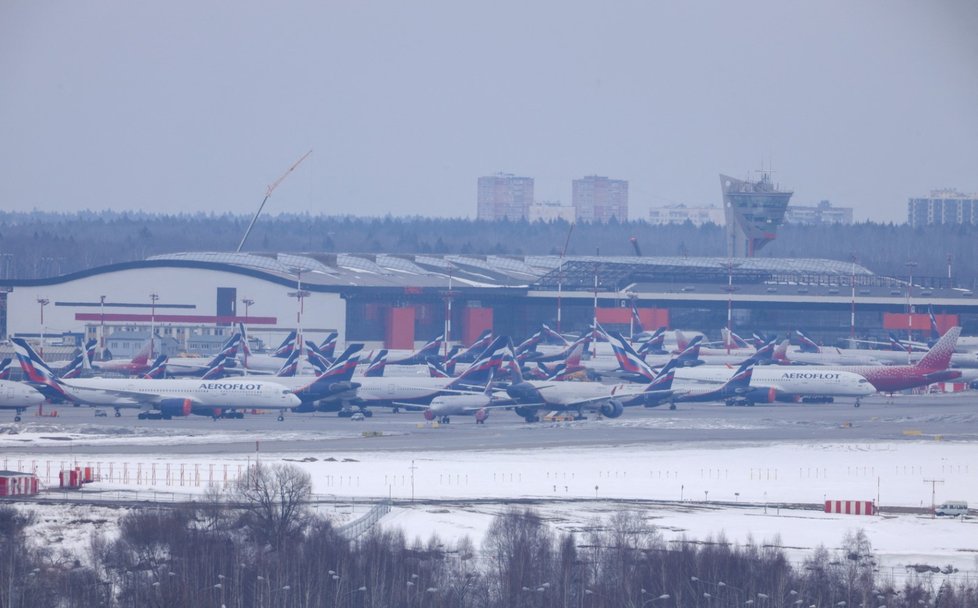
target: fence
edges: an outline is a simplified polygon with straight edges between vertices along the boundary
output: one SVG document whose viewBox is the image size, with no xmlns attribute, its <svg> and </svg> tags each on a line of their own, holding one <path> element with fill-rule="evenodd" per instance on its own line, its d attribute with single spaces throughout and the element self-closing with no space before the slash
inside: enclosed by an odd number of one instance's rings
<svg viewBox="0 0 978 608">
<path fill-rule="evenodd" d="M 365 515 L 353 521 L 336 528 L 337 532 L 349 540 L 355 540 L 364 534 L 384 516 L 391 511 L 391 503 L 388 499 L 374 505 Z"/>
</svg>

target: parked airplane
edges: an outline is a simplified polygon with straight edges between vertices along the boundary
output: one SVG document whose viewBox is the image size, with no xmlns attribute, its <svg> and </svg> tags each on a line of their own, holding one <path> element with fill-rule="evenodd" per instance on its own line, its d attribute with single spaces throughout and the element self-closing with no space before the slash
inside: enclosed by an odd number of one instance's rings
<svg viewBox="0 0 978 608">
<path fill-rule="evenodd" d="M 149 357 L 154 348 L 155 339 L 151 337 L 138 353 L 129 360 L 106 360 L 92 363 L 92 368 L 97 371 L 102 372 L 111 372 L 126 375 L 137 375 L 145 373 L 150 367 Z"/>
<path fill-rule="evenodd" d="M 578 419 L 583 418 L 584 411 L 595 411 L 606 417 L 615 418 L 621 416 L 627 406 L 643 405 L 647 407 L 653 407 L 670 401 L 677 393 L 672 387 L 675 362 L 664 366 L 647 386 L 632 383 L 612 385 L 596 382 L 565 382 L 524 380 L 517 365 L 509 366 L 517 378 L 505 391 L 515 402 L 514 411 L 528 422 L 540 421 L 540 411 L 560 411 L 575 412 Z"/>
<path fill-rule="evenodd" d="M 874 393 L 874 389 L 863 376 L 853 373 L 827 370 L 823 368 L 803 368 L 799 367 L 783 368 L 768 366 L 754 368 L 749 378 L 749 390 L 743 390 L 742 379 L 736 379 L 737 374 L 731 376 L 729 368 L 721 366 L 698 366 L 676 369 L 676 380 L 685 389 L 689 389 L 692 398 L 680 397 L 676 401 L 701 401 L 722 400 L 732 404 L 749 404 L 760 402 L 814 400 L 838 397 L 855 397 L 858 406 L 861 397 Z M 622 370 L 634 378 L 647 380 L 654 377 L 654 372 L 635 352 L 621 336 L 612 334 L 611 338 Z M 697 391 L 705 384 L 722 384 L 728 388 L 703 391 Z M 757 363 L 757 359 L 751 358 L 742 363 L 738 373 L 744 371 Z"/>
<path fill-rule="evenodd" d="M 21 415 L 30 407 L 42 405 L 45 401 L 44 395 L 34 388 L 24 383 L 0 379 L 0 409 L 7 410 L 15 410 L 14 421 L 19 422 L 22 420 Z"/>
<path fill-rule="evenodd" d="M 490 413 L 493 409 L 512 408 L 513 400 L 509 398 L 498 398 L 493 393 L 493 386 L 494 370 L 490 370 L 490 374 L 483 393 L 440 395 L 433 398 L 429 406 L 423 412 L 424 418 L 429 421 L 437 420 L 444 425 L 450 423 L 451 416 L 466 415 L 473 415 L 477 424 L 484 424 Z"/>
<path fill-rule="evenodd" d="M 935 345 L 914 364 L 879 366 L 825 366 L 820 369 L 852 372 L 865 377 L 878 391 L 891 393 L 937 382 L 953 380 L 962 376 L 962 371 L 949 369 L 957 340 L 961 332 L 961 327 L 952 327 L 939 339 Z"/>
<path fill-rule="evenodd" d="M 285 410 L 299 405 L 301 401 L 293 392 L 280 384 L 259 380 L 212 381 L 175 379 L 171 380 L 121 379 L 107 379 L 103 378 L 64 380 L 53 375 L 43 363 L 27 342 L 19 338 L 13 338 L 15 351 L 29 383 L 44 386 L 59 393 L 74 403 L 113 407 L 119 417 L 121 408 L 141 408 L 140 418 L 170 418 L 174 416 L 201 415 L 219 417 L 225 408 L 253 408 Z"/>
<path fill-rule="evenodd" d="M 240 344 L 242 353 L 240 358 L 244 370 L 266 373 L 275 373 L 280 370 L 284 361 L 296 348 L 297 332 L 293 329 L 278 348 L 271 355 L 255 353 L 252 352 L 245 328 L 243 324 L 239 324 L 239 332 L 241 336 Z"/>
<path fill-rule="evenodd" d="M 237 352 L 242 342 L 242 336 L 241 332 L 234 332 L 224 343 L 216 355 L 210 358 L 200 357 L 170 357 L 167 362 L 166 371 L 169 376 L 195 376 L 199 377 L 213 368 L 218 357 L 225 357 L 224 368 L 233 367 Z"/>
<path fill-rule="evenodd" d="M 473 363 L 493 341 L 492 329 L 487 329 L 482 332 L 471 345 L 455 356 L 455 362 L 466 363 Z"/>
<path fill-rule="evenodd" d="M 499 337 L 483 352 L 481 357 L 456 378 L 446 377 L 405 377 L 401 378 L 383 377 L 357 377 L 359 385 L 354 403 L 361 406 L 380 405 L 394 408 L 395 412 L 402 408 L 420 405 L 428 406 L 435 397 L 446 394 L 468 394 L 481 392 L 491 370 L 497 368 L 501 362 L 508 344 L 507 338 Z"/>
</svg>

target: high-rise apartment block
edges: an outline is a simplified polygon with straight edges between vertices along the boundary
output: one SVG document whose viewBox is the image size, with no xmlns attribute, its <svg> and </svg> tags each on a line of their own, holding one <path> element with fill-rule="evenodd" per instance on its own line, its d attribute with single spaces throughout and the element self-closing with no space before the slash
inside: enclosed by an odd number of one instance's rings
<svg viewBox="0 0 978 608">
<path fill-rule="evenodd" d="M 624 180 L 615 180 L 599 176 L 588 176 L 581 179 L 573 180 L 572 185 L 572 201 L 577 221 L 602 222 L 609 222 L 613 217 L 620 221 L 628 221 L 628 182 Z"/>
<path fill-rule="evenodd" d="M 478 182 L 477 205 L 477 219 L 481 220 L 494 221 L 506 219 L 513 220 L 522 220 L 528 217 L 529 208 L 534 198 L 534 179 L 529 177 L 519 177 L 512 174 L 499 173 L 493 176 L 479 177 Z"/>
<path fill-rule="evenodd" d="M 931 191 L 929 198 L 910 198 L 908 204 L 908 222 L 914 227 L 936 224 L 978 224 L 978 194 L 964 194 L 952 189 Z"/>
</svg>

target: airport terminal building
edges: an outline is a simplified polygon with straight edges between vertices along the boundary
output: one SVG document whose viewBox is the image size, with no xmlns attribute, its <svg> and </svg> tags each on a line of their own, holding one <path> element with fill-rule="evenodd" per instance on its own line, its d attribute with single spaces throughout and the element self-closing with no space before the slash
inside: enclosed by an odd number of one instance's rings
<svg viewBox="0 0 978 608">
<path fill-rule="evenodd" d="M 966 334 L 978 334 L 978 297 L 940 277 L 914 277 L 912 286 L 905 278 L 879 276 L 854 263 L 821 259 L 637 257 L 484 256 L 470 255 L 187 252 L 155 256 L 145 260 L 109 265 L 67 275 L 34 280 L 10 280 L 0 283 L 0 329 L 5 337 L 16 335 L 54 339 L 111 338 L 117 356 L 139 346 L 150 328 L 187 352 L 209 352 L 236 323 L 246 323 L 252 336 L 274 344 L 300 322 L 307 338 L 315 339 L 334 329 L 343 341 L 361 341 L 404 350 L 449 330 L 452 341 L 469 342 L 486 328 L 518 338 L 530 335 L 544 322 L 566 333 L 585 329 L 594 317 L 610 328 L 629 332 L 630 304 L 636 304 L 646 325 L 698 329 L 717 337 L 730 311 L 734 331 L 784 334 L 795 328 L 806 329 L 828 345 L 850 336 L 854 326 L 856 337 L 885 337 L 888 331 L 928 331 L 927 306 L 931 306 L 944 327 L 962 323 Z"/>
</svg>

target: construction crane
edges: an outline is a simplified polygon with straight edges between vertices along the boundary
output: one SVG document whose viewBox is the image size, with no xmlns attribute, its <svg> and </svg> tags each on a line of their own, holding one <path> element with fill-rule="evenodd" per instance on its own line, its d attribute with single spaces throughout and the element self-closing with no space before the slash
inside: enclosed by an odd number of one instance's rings
<svg viewBox="0 0 978 608">
<path fill-rule="evenodd" d="M 634 249 L 635 253 L 637 257 L 642 257 L 642 253 L 638 243 L 637 237 L 633 236 L 629 238 L 629 240 Z"/>
<path fill-rule="evenodd" d="M 235 252 L 240 253 L 251 231 L 271 194 L 286 177 L 293 172 L 296 168 L 301 163 L 312 153 L 312 148 L 297 161 L 280 177 L 267 188 L 266 194 L 257 211 L 250 223 Z"/>
</svg>

